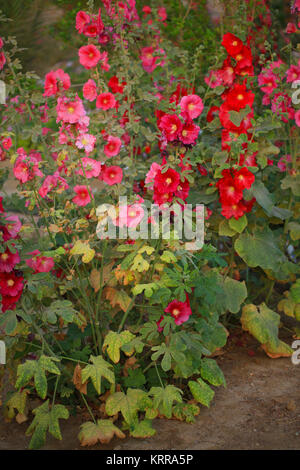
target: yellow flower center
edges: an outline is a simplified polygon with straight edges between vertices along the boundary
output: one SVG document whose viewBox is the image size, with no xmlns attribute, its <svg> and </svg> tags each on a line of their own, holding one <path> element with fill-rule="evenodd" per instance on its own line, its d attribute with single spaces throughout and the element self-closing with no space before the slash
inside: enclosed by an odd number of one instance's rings
<svg viewBox="0 0 300 470">
<path fill-rule="evenodd" d="M 172 310 L 172 314 L 176 317 L 180 314 L 180 311 L 179 310 L 175 308 L 175 309 Z"/>
<path fill-rule="evenodd" d="M 10 287 L 12 287 L 14 285 L 14 281 L 11 279 L 7 281 L 7 285 Z"/>
<path fill-rule="evenodd" d="M 1 257 L 4 261 L 7 260 L 8 256 L 8 254 L 4 253 L 1 255 Z"/>
</svg>

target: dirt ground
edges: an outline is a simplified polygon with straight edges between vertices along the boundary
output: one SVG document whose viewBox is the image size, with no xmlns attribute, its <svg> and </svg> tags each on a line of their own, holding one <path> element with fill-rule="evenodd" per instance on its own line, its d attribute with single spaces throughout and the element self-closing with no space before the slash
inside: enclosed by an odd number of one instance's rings
<svg viewBox="0 0 300 470">
<path fill-rule="evenodd" d="M 127 438 L 122 441 L 116 439 L 106 446 L 100 445 L 95 446 L 91 449 L 120 450 L 175 450 L 268 449 L 300 449 L 300 366 L 293 365 L 289 358 L 269 359 L 256 343 L 245 334 L 231 339 L 223 354 L 216 358 L 224 373 L 227 381 L 227 388 L 216 389 L 216 395 L 210 409 L 202 408 L 195 424 L 188 424 L 176 421 L 157 419 L 154 423 L 157 433 L 153 438 L 141 440 Z M 5 423 L 0 419 L 0 450 L 9 449 L 14 450 L 27 448 L 30 439 L 24 435 L 28 424 Z M 49 436 L 44 449 L 77 450 L 81 449 L 77 436 L 82 417 L 77 415 L 66 422 L 61 420 L 63 440 L 59 441 Z"/>
</svg>

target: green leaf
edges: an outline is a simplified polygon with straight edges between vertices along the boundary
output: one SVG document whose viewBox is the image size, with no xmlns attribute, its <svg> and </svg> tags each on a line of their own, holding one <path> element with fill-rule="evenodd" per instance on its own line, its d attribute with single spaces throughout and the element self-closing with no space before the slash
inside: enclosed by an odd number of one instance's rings
<svg viewBox="0 0 300 470">
<path fill-rule="evenodd" d="M 246 227 L 248 223 L 248 221 L 246 216 L 245 214 L 237 220 L 234 218 L 229 219 L 229 227 L 236 232 L 240 233 L 244 232 L 243 231 Z"/>
<path fill-rule="evenodd" d="M 298 241 L 300 238 L 300 224 L 296 222 L 289 222 L 287 226 L 289 231 L 290 231 L 290 235 L 292 240 L 294 241 Z"/>
<path fill-rule="evenodd" d="M 146 379 L 140 368 L 136 369 L 129 369 L 128 372 L 128 377 L 124 377 L 123 381 L 125 386 L 127 387 L 136 388 L 140 388 L 146 383 Z"/>
<path fill-rule="evenodd" d="M 237 232 L 229 226 L 229 221 L 226 219 L 225 219 L 221 221 L 219 225 L 219 235 L 222 236 L 226 236 L 230 237 L 234 236 Z"/>
<path fill-rule="evenodd" d="M 153 396 L 153 407 L 159 409 L 160 413 L 170 419 L 172 416 L 172 407 L 174 402 L 182 403 L 182 394 L 183 394 L 182 390 L 172 385 L 168 385 L 164 388 L 160 387 L 152 387 L 149 393 L 150 396 Z"/>
<path fill-rule="evenodd" d="M 189 381 L 188 384 L 191 392 L 193 396 L 197 401 L 205 406 L 209 407 L 212 400 L 214 396 L 214 391 L 200 378 L 198 378 L 197 381 Z"/>
<path fill-rule="evenodd" d="M 216 386 L 224 385 L 226 388 L 226 383 L 225 378 L 222 371 L 221 370 L 215 360 L 208 358 L 203 358 L 201 362 L 201 367 L 200 369 L 201 377 L 213 385 Z"/>
<path fill-rule="evenodd" d="M 91 446 L 97 444 L 98 441 L 102 444 L 106 444 L 110 442 L 113 438 L 115 436 L 119 438 L 124 439 L 125 435 L 113 422 L 107 419 L 108 420 L 97 420 L 97 423 L 91 422 L 87 422 L 81 425 L 81 429 L 78 437 L 81 443 L 81 446 Z"/>
<path fill-rule="evenodd" d="M 119 333 L 111 331 L 106 335 L 103 346 L 103 351 L 107 350 L 107 353 L 110 358 L 115 364 L 119 362 L 120 358 L 120 350 L 122 346 L 132 341 L 135 337 L 130 331 L 126 330 Z"/>
<path fill-rule="evenodd" d="M 144 410 L 144 405 L 149 405 L 149 398 L 146 392 L 144 392 L 141 390 L 128 389 L 126 394 L 122 392 L 117 392 L 109 396 L 106 402 L 106 412 L 109 416 L 113 416 L 120 412 L 121 412 L 124 419 L 129 426 L 135 425 L 133 424 L 137 422 L 137 410 Z"/>
<path fill-rule="evenodd" d="M 275 272 L 278 268 L 278 264 L 286 262 L 286 258 L 279 248 L 274 235 L 270 229 L 257 229 L 252 234 L 246 233 L 241 234 L 235 242 L 234 247 L 238 254 L 245 262 L 248 266 L 253 267 L 259 266 L 264 269 L 271 269 Z"/>
<path fill-rule="evenodd" d="M 26 405 L 28 390 L 26 389 L 21 390 L 23 391 L 18 391 L 12 394 L 9 399 L 5 402 L 5 415 L 10 421 L 15 415 L 15 410 L 16 410 L 21 414 L 25 414 Z"/>
<path fill-rule="evenodd" d="M 182 403 L 178 403 L 173 406 L 173 414 L 177 419 L 181 421 L 185 421 L 188 423 L 194 423 L 195 421 L 195 416 L 199 415 L 200 410 L 198 406 L 194 404 Z"/>
<path fill-rule="evenodd" d="M 281 182 L 281 188 L 284 189 L 291 189 L 292 193 L 296 196 L 300 196 L 300 176 L 299 174 L 294 176 L 290 175 L 287 175 Z"/>
<path fill-rule="evenodd" d="M 133 430 L 130 430 L 130 434 L 132 437 L 139 438 L 146 438 L 151 437 L 155 435 L 156 431 L 152 426 L 152 421 L 148 419 L 139 422 L 134 426 Z"/>
<path fill-rule="evenodd" d="M 40 406 L 36 408 L 32 411 L 35 416 L 32 422 L 26 431 L 26 435 L 32 435 L 32 437 L 29 445 L 29 449 L 38 449 L 45 445 L 47 429 L 56 439 L 61 440 L 62 438 L 59 425 L 59 419 L 69 419 L 69 413 L 67 409 L 62 405 L 54 405 L 49 411 L 49 400 L 48 400 Z"/>
<path fill-rule="evenodd" d="M 265 211 L 269 217 L 275 217 L 279 218 L 283 220 L 291 216 L 292 212 L 286 209 L 276 207 L 273 200 L 274 198 L 263 183 L 263 181 L 255 180 L 249 192 L 255 198 L 257 202 Z"/>
<path fill-rule="evenodd" d="M 247 297 L 247 288 L 245 282 L 240 282 L 231 278 L 227 277 L 225 280 L 224 285 L 225 300 L 226 308 L 232 313 L 238 313 L 241 305 Z"/>
<path fill-rule="evenodd" d="M 99 395 L 101 394 L 101 381 L 102 377 L 108 380 L 111 384 L 115 384 L 115 376 L 113 370 L 113 366 L 104 360 L 102 356 L 91 356 L 89 360 L 93 363 L 88 365 L 82 370 L 82 383 L 84 383 L 90 378 L 96 390 Z"/>
</svg>

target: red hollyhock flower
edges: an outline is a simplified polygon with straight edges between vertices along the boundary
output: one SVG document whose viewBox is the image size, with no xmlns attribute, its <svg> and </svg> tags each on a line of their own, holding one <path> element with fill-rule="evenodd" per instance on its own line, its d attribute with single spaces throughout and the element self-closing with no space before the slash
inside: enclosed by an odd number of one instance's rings
<svg viewBox="0 0 300 470">
<path fill-rule="evenodd" d="M 16 308 L 16 304 L 20 298 L 22 294 L 22 291 L 21 291 L 15 296 L 2 296 L 2 301 L 1 299 L 2 305 L 2 312 L 4 313 L 8 310 L 13 310 Z"/>
<path fill-rule="evenodd" d="M 4 213 L 2 212 L 4 212 L 3 204 L 2 206 L 3 197 L 0 196 L 0 212 Z"/>
<path fill-rule="evenodd" d="M 91 197 L 88 188 L 84 185 L 76 185 L 74 188 L 74 193 L 75 191 L 76 195 L 72 200 L 77 206 L 85 206 L 91 202 Z"/>
<path fill-rule="evenodd" d="M 36 250 L 27 254 L 32 255 L 32 258 L 26 260 L 26 264 L 33 269 L 34 269 L 35 273 L 42 272 L 49 272 L 53 269 L 54 265 L 54 261 L 52 257 L 50 257 L 42 256 L 39 250 Z"/>
<path fill-rule="evenodd" d="M 113 76 L 109 79 L 108 84 L 108 85 L 111 89 L 113 93 L 120 93 L 122 94 L 126 85 L 126 81 L 123 81 L 122 84 L 121 84 L 116 76 Z"/>
<path fill-rule="evenodd" d="M 246 85 L 235 84 L 233 88 L 230 90 L 226 96 L 226 103 L 228 107 L 232 110 L 234 110 L 238 111 L 244 108 L 248 105 L 252 107 L 254 100 L 255 95 L 252 91 L 248 90 L 247 91 Z"/>
<path fill-rule="evenodd" d="M 90 16 L 86 13 L 83 11 L 79 11 L 76 16 L 76 28 L 80 34 L 82 34 L 86 26 L 90 21 Z"/>
<path fill-rule="evenodd" d="M 195 144 L 199 134 L 200 128 L 200 127 L 191 122 L 183 125 L 182 129 L 179 135 L 179 139 L 180 139 L 182 143 L 186 145 Z"/>
<path fill-rule="evenodd" d="M 182 124 L 180 120 L 177 115 L 175 115 L 165 114 L 160 120 L 159 124 L 159 128 L 164 134 L 168 141 L 173 141 L 177 139 L 179 134 L 180 133 L 182 128 Z"/>
<path fill-rule="evenodd" d="M 4 253 L 0 253 L 0 272 L 4 272 L 8 273 L 12 271 L 16 265 L 20 262 L 20 257 L 17 251 L 15 252 L 17 253 L 11 253 L 11 251 L 7 247 Z"/>
<path fill-rule="evenodd" d="M 243 68 L 250 67 L 251 69 L 252 65 L 252 55 L 251 50 L 248 46 L 243 46 L 243 47 L 237 54 L 233 56 L 237 63 L 235 70 L 236 74 L 241 72 Z"/>
<path fill-rule="evenodd" d="M 188 180 L 186 180 L 183 182 L 180 181 L 176 191 L 175 191 L 174 195 L 179 198 L 183 200 L 186 200 L 189 194 L 190 186 Z"/>
<path fill-rule="evenodd" d="M 170 313 L 175 320 L 176 325 L 180 325 L 187 321 L 192 313 L 191 309 L 187 302 L 183 302 L 176 300 L 175 300 L 170 303 L 164 311 L 167 313 Z"/>
<path fill-rule="evenodd" d="M 0 273 L 0 294 L 3 296 L 17 296 L 23 289 L 23 277 L 17 277 L 14 272 L 10 272 L 12 273 Z"/>
<path fill-rule="evenodd" d="M 158 170 L 154 179 L 154 189 L 159 192 L 162 193 L 168 193 L 176 191 L 180 181 L 180 177 L 179 173 L 175 170 L 171 168 L 167 170 L 163 174 L 161 170 Z"/>
<path fill-rule="evenodd" d="M 235 180 L 230 176 L 225 176 L 217 182 L 216 185 L 218 187 L 220 195 L 220 199 L 222 203 L 227 205 L 234 204 L 238 203 L 242 198 L 243 197 L 243 193 L 241 189 L 237 188 L 235 184 Z"/>
<path fill-rule="evenodd" d="M 232 86 L 233 83 L 235 78 L 235 70 L 232 66 L 230 58 L 229 58 L 225 60 L 222 67 L 218 72 L 222 80 L 224 85 L 228 86 Z"/>
<path fill-rule="evenodd" d="M 242 201 L 239 201 L 239 202 L 226 205 L 222 205 L 222 210 L 221 212 L 223 216 L 227 219 L 229 219 L 233 217 L 237 220 L 241 217 L 243 216 L 246 211 L 246 208 Z"/>
<path fill-rule="evenodd" d="M 154 191 L 153 198 L 154 203 L 159 205 L 165 204 L 169 202 L 172 202 L 173 198 L 173 194 L 171 193 L 161 193 L 157 191 Z"/>
<path fill-rule="evenodd" d="M 219 107 L 217 106 L 212 106 L 209 110 L 207 114 L 206 120 L 210 123 L 211 122 L 219 115 Z"/>
<path fill-rule="evenodd" d="M 241 190 L 246 189 L 250 189 L 255 180 L 255 178 L 254 174 L 249 171 L 246 167 L 244 167 L 239 170 L 234 172 L 234 177 L 235 187 Z"/>
<path fill-rule="evenodd" d="M 228 54 L 232 56 L 233 57 L 235 56 L 242 50 L 243 46 L 243 42 L 237 37 L 231 33 L 225 33 L 223 37 L 222 44 L 225 48 Z"/>
<path fill-rule="evenodd" d="M 102 167 L 101 175 L 100 173 L 99 179 L 103 180 L 106 183 L 111 186 L 112 185 L 121 183 L 121 182 L 123 178 L 123 173 L 122 169 L 118 166 L 112 166 L 108 167 L 104 165 Z"/>
<path fill-rule="evenodd" d="M 96 102 L 96 107 L 102 109 L 102 110 L 106 110 L 114 108 L 116 106 L 116 102 L 115 98 L 113 94 L 109 92 L 98 95 Z"/>
</svg>

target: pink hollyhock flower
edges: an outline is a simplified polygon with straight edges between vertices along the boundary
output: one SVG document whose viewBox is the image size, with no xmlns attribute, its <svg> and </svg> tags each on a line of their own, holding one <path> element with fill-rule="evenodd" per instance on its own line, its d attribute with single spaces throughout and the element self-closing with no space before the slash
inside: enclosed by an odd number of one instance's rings
<svg viewBox="0 0 300 470">
<path fill-rule="evenodd" d="M 16 215 L 5 216 L 6 224 L 6 228 L 9 234 L 12 239 L 16 238 L 21 229 L 22 225 L 20 220 L 18 216 Z"/>
<path fill-rule="evenodd" d="M 18 252 L 13 253 L 9 250 L 8 246 L 4 252 L 0 254 L 0 272 L 4 272 L 8 273 L 12 271 L 16 265 L 20 262 L 20 257 Z"/>
<path fill-rule="evenodd" d="M 49 192 L 57 186 L 57 177 L 56 177 L 53 175 L 47 175 L 45 179 L 38 191 L 39 195 L 43 198 L 45 198 Z"/>
<path fill-rule="evenodd" d="M 290 23 L 287 24 L 286 31 L 287 34 L 291 34 L 296 32 L 297 30 L 297 28 L 295 24 L 290 22 Z"/>
<path fill-rule="evenodd" d="M 98 95 L 96 103 L 96 107 L 102 109 L 102 110 L 106 110 L 114 108 L 116 106 L 116 102 L 115 98 L 113 94 L 109 92 L 105 92 L 107 93 L 102 93 L 99 95 Z"/>
<path fill-rule="evenodd" d="M 17 277 L 14 272 L 10 272 L 12 273 L 0 273 L 0 294 L 3 296 L 17 296 L 23 289 L 23 277 Z"/>
<path fill-rule="evenodd" d="M 6 62 L 6 58 L 3 52 L 1 52 L 0 55 L 0 70 L 2 70 L 3 69 Z"/>
<path fill-rule="evenodd" d="M 124 226 L 132 228 L 136 228 L 140 223 L 143 218 L 145 213 L 143 208 L 141 204 L 137 203 L 136 204 L 120 206 L 119 209 L 119 213 L 117 225 L 121 227 Z"/>
<path fill-rule="evenodd" d="M 278 78 L 272 71 L 269 71 L 265 74 L 261 73 L 258 77 L 258 83 L 261 88 L 262 91 L 268 95 L 271 95 L 273 91 L 277 88 Z"/>
<path fill-rule="evenodd" d="M 101 64 L 101 69 L 105 71 L 109 71 L 110 67 L 110 66 L 108 62 L 108 55 L 107 51 L 105 51 L 100 54 L 100 59 L 102 63 Z"/>
<path fill-rule="evenodd" d="M 104 165 L 101 172 L 100 177 L 104 182 L 111 186 L 112 185 L 121 183 L 121 182 L 123 178 L 123 173 L 122 169 L 118 166 L 112 166 L 108 167 Z"/>
<path fill-rule="evenodd" d="M 183 144 L 187 145 L 194 144 L 195 144 L 196 141 L 198 137 L 200 129 L 200 127 L 191 122 L 192 123 L 186 123 L 182 128 L 179 138 Z"/>
<path fill-rule="evenodd" d="M 107 144 L 104 147 L 104 152 L 107 157 L 112 157 L 118 155 L 119 152 L 122 144 L 122 142 L 120 138 L 112 136 L 109 136 L 107 140 Z"/>
<path fill-rule="evenodd" d="M 2 38 L 0 36 L 0 47 L 1 49 L 4 45 L 4 42 Z"/>
<path fill-rule="evenodd" d="M 164 311 L 166 312 L 164 313 L 170 313 L 175 320 L 176 325 L 180 325 L 187 321 L 192 313 L 191 309 L 187 302 L 182 302 L 177 300 L 173 300 L 167 307 Z"/>
<path fill-rule="evenodd" d="M 86 13 L 83 11 L 79 11 L 76 16 L 76 28 L 80 34 L 82 34 L 86 26 L 90 21 L 90 16 Z"/>
<path fill-rule="evenodd" d="M 75 191 L 76 195 L 72 200 L 76 205 L 81 206 L 85 206 L 91 202 L 91 197 L 89 191 L 87 187 L 83 185 L 76 185 L 74 188 L 74 193 Z"/>
<path fill-rule="evenodd" d="M 154 180 L 157 173 L 157 172 L 161 170 L 161 165 L 157 164 L 159 163 L 154 162 L 151 166 L 149 171 L 146 176 L 145 180 L 145 184 L 151 184 L 151 186 L 149 186 L 149 189 L 153 189 Z"/>
<path fill-rule="evenodd" d="M 27 164 L 23 161 L 20 161 L 16 163 L 13 169 L 14 176 L 22 183 L 26 183 L 28 181 L 33 178 L 33 177 Z"/>
<path fill-rule="evenodd" d="M 180 174 L 175 170 L 171 168 L 167 168 L 169 169 L 163 173 L 160 169 L 156 174 L 154 181 L 154 189 L 160 193 L 170 193 L 176 191 L 178 187 L 180 180 Z"/>
<path fill-rule="evenodd" d="M 179 134 L 180 133 L 182 128 L 182 124 L 180 120 L 177 115 L 173 114 L 174 115 L 166 114 L 160 119 L 159 125 L 159 129 L 164 132 L 165 137 L 168 141 L 172 141 L 177 139 Z"/>
<path fill-rule="evenodd" d="M 158 10 L 158 16 L 160 20 L 161 21 L 165 21 L 167 19 L 167 15 L 165 7 L 160 7 Z"/>
<path fill-rule="evenodd" d="M 187 95 L 182 98 L 180 102 L 181 111 L 181 115 L 182 115 L 184 119 L 191 120 L 197 118 L 202 112 L 204 107 L 203 104 L 202 99 L 197 95 Z"/>
<path fill-rule="evenodd" d="M 93 177 L 98 177 L 101 171 L 101 162 L 95 160 L 88 157 L 83 157 L 81 160 L 82 168 L 80 164 L 78 170 L 76 170 L 76 173 L 89 179 Z"/>
<path fill-rule="evenodd" d="M 66 122 L 72 124 L 77 123 L 81 117 L 85 116 L 85 110 L 83 106 L 82 101 L 77 95 L 74 100 L 64 97 L 58 97 L 58 103 L 56 108 L 57 114 L 57 122 L 61 121 Z"/>
<path fill-rule="evenodd" d="M 5 137 L 7 138 L 3 138 L 1 142 L 3 147 L 5 150 L 9 150 L 11 148 L 12 144 L 12 139 L 9 137 Z"/>
<path fill-rule="evenodd" d="M 76 144 L 77 148 L 82 149 L 84 149 L 86 153 L 87 154 L 91 153 L 94 149 L 96 141 L 96 137 L 90 134 L 82 134 L 77 137 Z"/>
<path fill-rule="evenodd" d="M 286 73 L 287 77 L 286 81 L 289 82 L 293 82 L 297 80 L 300 80 L 300 67 L 298 67 L 294 65 L 292 65 L 287 71 Z"/>
<path fill-rule="evenodd" d="M 295 120 L 298 127 L 300 127 L 300 110 L 298 110 L 295 114 Z"/>
<path fill-rule="evenodd" d="M 271 108 L 274 114 L 276 114 L 282 121 L 287 123 L 289 119 L 294 119 L 295 115 L 295 112 L 292 106 L 292 101 L 290 97 L 286 94 L 284 93 L 276 93 L 273 98 Z M 288 117 L 284 117 L 283 113 L 287 113 Z"/>
<path fill-rule="evenodd" d="M 96 21 L 92 21 L 92 22 L 85 26 L 83 32 L 84 35 L 88 37 L 96 37 L 98 34 L 98 25 Z"/>
<path fill-rule="evenodd" d="M 3 204 L 2 206 L 3 197 L 0 196 L 0 213 L 3 213 L 4 211 Z"/>
<path fill-rule="evenodd" d="M 44 92 L 43 96 L 52 96 L 56 94 L 60 89 L 62 86 L 62 89 L 66 90 L 70 88 L 70 79 L 69 75 L 65 73 L 62 69 L 59 69 L 55 71 L 50 71 L 47 75 L 46 73 L 44 88 Z"/>
<path fill-rule="evenodd" d="M 31 258 L 26 260 L 26 264 L 31 268 L 33 269 L 35 273 L 44 272 L 49 272 L 53 269 L 54 265 L 54 261 L 52 257 L 48 257 L 41 255 L 40 251 L 39 250 L 35 250 L 27 255 L 31 255 Z"/>
<path fill-rule="evenodd" d="M 158 63 L 159 58 L 154 56 L 154 48 L 152 47 L 143 47 L 141 51 L 142 53 L 140 57 L 141 61 L 142 61 L 142 65 L 145 71 L 149 73 L 153 72 L 156 67 L 158 66 L 157 61 Z"/>
<path fill-rule="evenodd" d="M 97 95 L 97 89 L 95 81 L 91 79 L 89 79 L 85 84 L 83 87 L 83 94 L 84 98 L 90 101 L 94 101 L 96 99 Z"/>
<path fill-rule="evenodd" d="M 98 63 L 101 57 L 101 55 L 99 51 L 93 44 L 89 44 L 89 45 L 81 47 L 78 52 L 79 56 L 79 60 L 80 64 L 84 66 L 86 69 L 90 69 L 96 66 Z"/>
<path fill-rule="evenodd" d="M 205 82 L 209 87 L 213 89 L 221 85 L 223 81 L 221 75 L 219 71 L 216 71 L 212 70 L 207 77 L 204 78 Z"/>
</svg>

